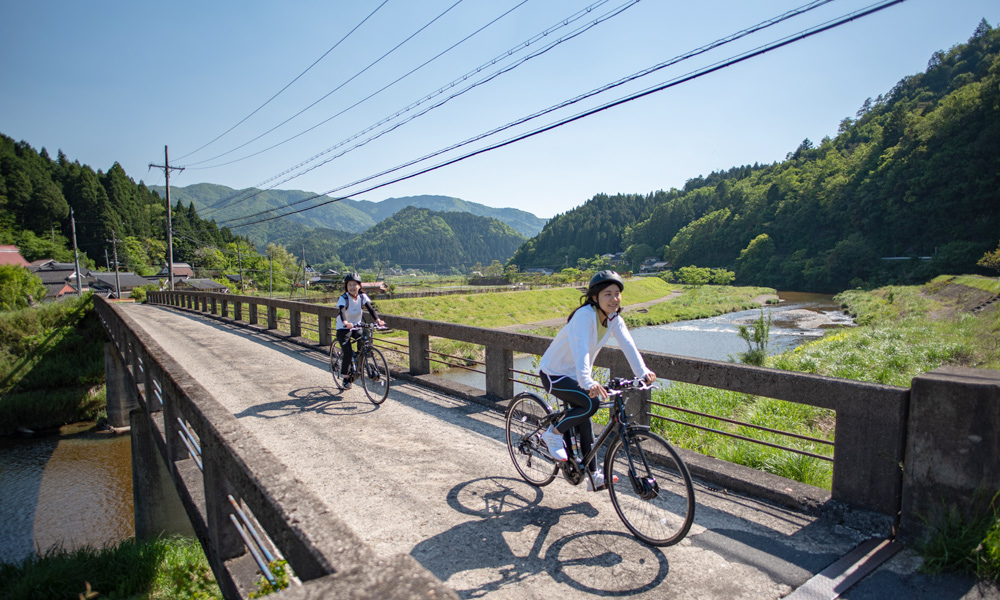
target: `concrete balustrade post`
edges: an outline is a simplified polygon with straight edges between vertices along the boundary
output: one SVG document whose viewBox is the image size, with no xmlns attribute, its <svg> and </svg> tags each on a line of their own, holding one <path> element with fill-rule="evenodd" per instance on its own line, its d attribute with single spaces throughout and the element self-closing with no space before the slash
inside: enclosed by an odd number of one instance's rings
<svg viewBox="0 0 1000 600">
<path fill-rule="evenodd" d="M 319 341 L 319 346 L 328 346 L 332 344 L 331 324 L 332 320 L 331 316 L 324 314 L 319 314 L 318 317 Z"/>
<path fill-rule="evenodd" d="M 234 319 L 237 321 L 242 321 L 243 319 L 242 315 L 243 311 L 242 309 L 243 305 L 243 301 L 235 301 L 234 304 Z"/>
<path fill-rule="evenodd" d="M 246 548 L 238 532 L 228 516 L 234 511 L 228 499 L 228 495 L 239 496 L 232 487 L 219 463 L 215 458 L 215 453 L 221 451 L 214 448 L 211 440 L 202 440 L 204 488 L 208 530 L 216 560 L 224 561 L 246 553 Z"/>
<path fill-rule="evenodd" d="M 293 309 L 290 311 L 289 322 L 290 320 L 289 332 L 291 337 L 301 337 L 301 312 Z"/>
<path fill-rule="evenodd" d="M 221 302 L 221 317 L 228 318 L 229 314 L 229 301 L 227 298 L 223 298 Z"/>
<path fill-rule="evenodd" d="M 992 515 L 991 502 L 1000 487 L 1000 371 L 954 367 L 944 367 L 912 379 L 904 469 L 900 537 L 906 541 L 917 541 L 925 538 L 952 514 L 969 523 L 977 517 Z"/>
<path fill-rule="evenodd" d="M 410 331 L 408 334 L 409 348 L 409 362 L 410 374 L 415 375 L 430 374 L 430 362 L 428 354 L 430 347 L 428 335 L 417 333 Z"/>
<path fill-rule="evenodd" d="M 254 325 L 258 323 L 258 303 L 248 303 L 248 320 L 249 324 Z"/>
<path fill-rule="evenodd" d="M 277 307 L 269 304 L 267 308 L 267 329 L 274 330 L 278 328 Z"/>
<path fill-rule="evenodd" d="M 512 370 L 514 365 L 513 350 L 492 344 L 487 344 L 485 348 L 486 376 L 486 389 L 487 395 L 499 400 L 512 398 L 514 394 L 514 384 L 512 380 Z"/>
</svg>

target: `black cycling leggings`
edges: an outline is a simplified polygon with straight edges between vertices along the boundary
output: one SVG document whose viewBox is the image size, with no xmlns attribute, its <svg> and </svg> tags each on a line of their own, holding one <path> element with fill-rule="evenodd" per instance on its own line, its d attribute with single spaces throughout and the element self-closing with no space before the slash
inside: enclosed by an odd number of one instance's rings
<svg viewBox="0 0 1000 600">
<path fill-rule="evenodd" d="M 343 353 L 343 357 L 341 367 L 341 375 L 347 375 L 354 358 L 354 343 L 350 342 L 350 338 L 355 340 L 361 338 L 361 330 L 356 328 L 354 329 L 345 329 L 336 329 L 336 338 L 342 349 Z"/>
<path fill-rule="evenodd" d="M 588 392 L 581 387 L 576 380 L 567 376 L 561 376 L 551 377 L 544 372 L 540 372 L 539 376 L 544 387 L 550 394 L 572 406 L 565 416 L 555 427 L 564 434 L 567 449 L 571 448 L 570 441 L 570 432 L 575 426 L 579 433 L 580 450 L 584 456 L 591 450 L 594 440 L 591 418 L 598 410 L 600 405 L 600 398 L 591 398 Z M 596 455 L 587 466 L 592 473 L 597 470 Z"/>
</svg>

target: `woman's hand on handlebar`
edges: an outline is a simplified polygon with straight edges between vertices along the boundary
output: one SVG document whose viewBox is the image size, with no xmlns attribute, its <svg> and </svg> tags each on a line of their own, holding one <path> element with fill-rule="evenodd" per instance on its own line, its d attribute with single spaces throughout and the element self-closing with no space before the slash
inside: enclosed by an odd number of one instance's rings
<svg viewBox="0 0 1000 600">
<path fill-rule="evenodd" d="M 589 389 L 589 396 L 592 398 L 599 397 L 603 400 L 607 400 L 609 396 L 607 391 L 600 383 L 596 383 Z"/>
<path fill-rule="evenodd" d="M 644 377 L 644 381 L 647 386 L 651 386 L 655 382 L 657 378 L 654 372 L 648 372 Z"/>
</svg>

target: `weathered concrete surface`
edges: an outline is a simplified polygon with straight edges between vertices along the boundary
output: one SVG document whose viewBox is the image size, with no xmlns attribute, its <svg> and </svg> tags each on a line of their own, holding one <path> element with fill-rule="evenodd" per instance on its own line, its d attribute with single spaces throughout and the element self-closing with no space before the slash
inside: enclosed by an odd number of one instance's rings
<svg viewBox="0 0 1000 600">
<path fill-rule="evenodd" d="M 678 546 L 655 550 L 634 540 L 619 521 L 605 493 L 593 494 L 559 480 L 541 490 L 520 482 L 504 447 L 501 415 L 479 405 L 396 380 L 385 405 L 373 407 L 359 388 L 338 394 L 319 354 L 257 332 L 162 307 L 135 304 L 126 309 L 182 366 L 246 424 L 257 442 L 282 459 L 283 466 L 301 480 L 383 558 L 407 552 L 464 598 L 579 598 L 613 596 L 644 598 L 782 598 L 868 537 L 869 532 L 702 485 L 696 486 L 698 508 L 692 533 Z M 906 550 L 841 597 L 919 599 L 1000 597 L 959 578 L 926 578 L 913 573 L 919 561 Z"/>
</svg>

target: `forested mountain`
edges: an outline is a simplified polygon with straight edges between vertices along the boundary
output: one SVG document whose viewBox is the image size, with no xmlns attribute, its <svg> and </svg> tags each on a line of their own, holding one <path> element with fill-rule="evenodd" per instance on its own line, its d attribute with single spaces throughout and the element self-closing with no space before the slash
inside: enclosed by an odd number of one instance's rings
<svg viewBox="0 0 1000 600">
<path fill-rule="evenodd" d="M 128 251 L 124 242 L 131 241 L 134 252 L 143 254 L 155 263 L 163 264 L 166 248 L 166 204 L 160 197 L 142 183 L 136 184 L 117 162 L 105 173 L 71 160 L 60 151 L 56 160 L 52 160 L 45 149 L 36 152 L 27 142 L 18 142 L 0 133 L 0 243 L 17 245 L 26 259 L 53 258 L 62 261 L 72 261 L 70 208 L 74 213 L 78 247 L 85 255 L 84 264 L 105 263 L 105 252 L 112 253 L 112 238 L 117 239 L 119 255 Z M 222 245 L 237 239 L 228 229 L 219 229 L 214 222 L 200 219 L 195 209 L 178 203 L 174 209 L 174 261 L 190 261 L 193 257 L 193 250 L 200 245 Z"/>
<path fill-rule="evenodd" d="M 510 262 L 520 267 L 573 265 L 577 258 L 624 250 L 640 260 L 647 252 L 680 266 L 724 267 L 736 271 L 739 282 L 789 289 L 832 291 L 854 286 L 924 281 L 940 273 L 978 272 L 975 262 L 998 243 L 1000 231 L 1000 32 L 983 21 L 968 42 L 934 54 L 925 73 L 905 77 L 889 92 L 865 103 L 854 118 L 843 119 L 837 137 L 814 144 L 807 139 L 782 162 L 767 166 L 741 167 L 689 181 L 685 188 L 645 196 L 595 197 L 579 208 L 552 219 L 539 235 L 520 248 Z"/>
<path fill-rule="evenodd" d="M 236 228 L 239 233 L 253 239 L 260 245 L 273 241 L 280 236 L 287 238 L 289 230 L 305 233 L 305 229 L 286 225 L 291 222 L 311 229 L 320 228 L 355 233 L 360 233 L 408 206 L 414 206 L 438 212 L 467 212 L 475 215 L 495 218 L 504 222 L 526 237 L 537 235 L 546 221 L 527 212 L 511 208 L 495 208 L 447 196 L 422 195 L 387 199 L 381 202 L 347 199 L 334 202 L 318 208 L 260 224 Z M 180 187 L 171 186 L 171 199 L 195 206 L 200 211 L 221 223 L 242 216 L 287 206 L 299 209 L 322 200 L 302 201 L 316 194 L 295 190 L 235 190 L 225 186 L 203 183 Z M 166 189 L 161 186 L 150 186 L 163 197 Z"/>
<path fill-rule="evenodd" d="M 379 223 L 370 230 L 341 247 L 339 253 L 342 260 L 349 265 L 368 266 L 378 262 L 431 271 L 468 268 L 476 263 L 489 264 L 494 260 L 505 261 L 523 241 L 524 237 L 499 220 L 461 212 L 440 212 L 409 206 Z"/>
<path fill-rule="evenodd" d="M 378 202 L 346 200 L 372 217 L 376 222 L 381 221 L 408 206 L 424 208 L 437 212 L 466 212 L 474 215 L 493 218 L 503 222 L 525 237 L 535 236 L 541 231 L 546 221 L 528 212 L 512 208 L 495 208 L 448 196 L 423 195 L 397 198 L 391 198 Z"/>
</svg>

